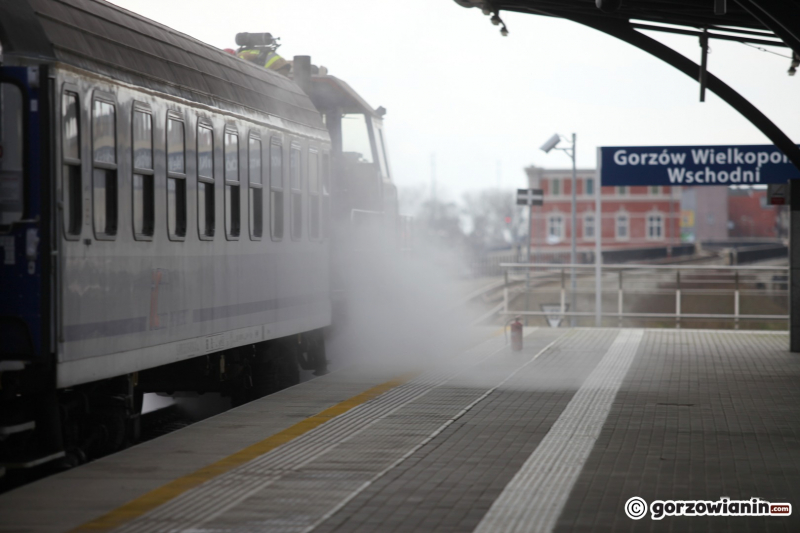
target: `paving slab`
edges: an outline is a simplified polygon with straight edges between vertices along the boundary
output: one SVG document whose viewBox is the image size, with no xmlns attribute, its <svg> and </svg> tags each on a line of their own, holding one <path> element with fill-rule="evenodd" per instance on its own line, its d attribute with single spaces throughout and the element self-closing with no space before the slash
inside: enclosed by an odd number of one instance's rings
<svg viewBox="0 0 800 533">
<path fill-rule="evenodd" d="M 477 344 L 453 362 L 398 381 L 360 403 L 351 400 L 384 383 L 388 376 L 363 371 L 339 372 L 287 390 L 113 456 L 0 496 L 0 532 L 65 531 L 90 522 L 85 530 L 138 532 L 387 532 L 426 531 L 460 532 L 597 531 L 800 531 L 799 517 L 673 517 L 632 519 L 625 514 L 626 501 L 637 495 L 650 505 L 655 500 L 761 499 L 796 504 L 800 493 L 800 357 L 787 352 L 786 334 L 724 331 L 560 328 L 526 330 L 525 350 L 512 353 L 501 336 Z M 247 445 L 256 450 L 232 466 L 215 470 L 195 483 L 192 477 L 239 454 Z M 155 494 L 164 500 L 137 512 L 134 503 Z M 292 436 L 262 450 L 258 444 L 288 433 Z M 95 519 L 108 513 L 124 520 L 102 522 Z M 337 414 L 310 424 L 324 409 Z M 173 494 L 164 489 L 189 483 Z"/>
</svg>

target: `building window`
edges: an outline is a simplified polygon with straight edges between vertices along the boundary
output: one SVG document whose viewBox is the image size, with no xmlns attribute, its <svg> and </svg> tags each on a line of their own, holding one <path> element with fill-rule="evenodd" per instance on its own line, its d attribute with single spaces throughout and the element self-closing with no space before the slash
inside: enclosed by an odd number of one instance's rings
<svg viewBox="0 0 800 533">
<path fill-rule="evenodd" d="M 615 235 L 617 240 L 629 240 L 629 217 L 626 213 L 621 213 L 616 215 L 615 220 Z"/>
<path fill-rule="evenodd" d="M 173 117 L 168 117 L 167 124 L 167 219 L 168 234 L 171 239 L 183 239 L 186 234 L 187 221 L 185 155 L 185 133 L 183 121 Z"/>
<path fill-rule="evenodd" d="M 561 183 L 560 179 L 554 178 L 551 180 L 552 188 L 551 194 L 554 195 L 560 195 L 561 193 Z"/>
<path fill-rule="evenodd" d="M 319 239 L 320 211 L 320 186 L 318 151 L 310 148 L 308 158 L 308 177 L 309 195 L 308 199 L 309 227 L 308 233 L 310 241 Z"/>
<path fill-rule="evenodd" d="M 301 150 L 299 146 L 292 144 L 290 151 L 290 176 L 291 198 L 291 235 L 292 239 L 297 240 L 301 238 L 302 234 L 302 189 L 301 156 Z"/>
<path fill-rule="evenodd" d="M 284 204 L 282 162 L 282 147 L 280 143 L 277 139 L 273 139 L 270 145 L 270 202 L 271 224 L 271 235 L 274 240 L 281 240 L 284 232 Z"/>
<path fill-rule="evenodd" d="M 225 205 L 226 236 L 230 239 L 238 239 L 240 232 L 240 224 L 241 220 L 240 211 L 239 154 L 238 134 L 227 130 L 224 135 L 224 155 Z"/>
<path fill-rule="evenodd" d="M 155 192 L 153 162 L 153 137 L 152 116 L 149 110 L 139 108 L 135 105 L 133 111 L 132 129 L 133 171 L 132 181 L 133 209 L 133 223 L 134 237 L 138 240 L 148 240 L 154 235 L 155 217 Z"/>
<path fill-rule="evenodd" d="M 202 240 L 210 240 L 215 234 L 215 194 L 213 129 L 209 126 L 202 124 L 198 124 L 197 133 L 197 169 L 198 191 L 197 195 L 198 217 L 198 234 Z"/>
<path fill-rule="evenodd" d="M 594 193 L 594 182 L 593 178 L 587 178 L 585 181 L 585 194 L 588 195 L 593 195 Z"/>
<path fill-rule="evenodd" d="M 657 195 L 660 193 L 659 188 L 658 186 L 652 186 L 651 185 L 650 190 L 651 195 Z"/>
<path fill-rule="evenodd" d="M 617 192 L 619 196 L 624 196 L 628 194 L 628 187 L 626 186 L 621 186 L 617 187 Z"/>
<path fill-rule="evenodd" d="M 65 92 L 62 97 L 63 153 L 62 184 L 62 196 L 65 233 L 69 235 L 79 235 L 81 231 L 82 219 L 81 197 L 82 193 L 81 179 L 80 128 L 80 113 L 79 100 L 77 94 L 69 92 Z M 11 87 L 19 93 L 17 88 L 8 84 L 3 84 L 3 87 Z M 3 110 L 8 114 L 10 106 L 6 105 Z M 5 157 L 10 159 L 8 150 Z M 20 124 L 22 112 L 19 111 Z"/>
<path fill-rule="evenodd" d="M 248 170 L 249 192 L 249 217 L 250 233 L 251 239 L 257 240 L 262 237 L 263 229 L 263 207 L 262 162 L 262 144 L 260 138 L 251 135 L 248 144 Z"/>
<path fill-rule="evenodd" d="M 92 123 L 93 137 L 93 195 L 94 227 L 97 238 L 107 238 L 115 236 L 117 232 L 118 216 L 118 195 L 116 149 L 116 120 L 115 105 L 108 101 L 95 99 L 93 103 Z"/>
<path fill-rule="evenodd" d="M 595 217 L 593 213 L 584 216 L 583 223 L 583 235 L 584 239 L 589 240 L 594 240 L 595 236 Z"/>
<path fill-rule="evenodd" d="M 663 226 L 663 216 L 659 214 L 651 214 L 646 216 L 646 234 L 648 240 L 662 240 L 664 235 Z"/>
<path fill-rule="evenodd" d="M 564 232 L 563 216 L 559 214 L 548 215 L 547 220 L 547 237 L 548 243 L 560 242 L 563 238 Z"/>
</svg>

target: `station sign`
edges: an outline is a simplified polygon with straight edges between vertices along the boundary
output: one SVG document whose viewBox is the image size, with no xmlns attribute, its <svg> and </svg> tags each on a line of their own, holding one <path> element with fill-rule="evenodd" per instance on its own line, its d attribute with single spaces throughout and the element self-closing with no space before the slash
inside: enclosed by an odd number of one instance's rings
<svg viewBox="0 0 800 533">
<path fill-rule="evenodd" d="M 543 190 L 539 189 L 517 189 L 517 194 L 516 201 L 517 205 L 540 206 L 543 204 Z"/>
<path fill-rule="evenodd" d="M 603 186 L 692 186 L 715 185 L 751 185 L 784 183 L 792 179 L 800 179 L 800 171 L 775 145 L 738 145 L 734 146 L 666 146 L 600 147 L 598 155 L 600 182 Z"/>
</svg>

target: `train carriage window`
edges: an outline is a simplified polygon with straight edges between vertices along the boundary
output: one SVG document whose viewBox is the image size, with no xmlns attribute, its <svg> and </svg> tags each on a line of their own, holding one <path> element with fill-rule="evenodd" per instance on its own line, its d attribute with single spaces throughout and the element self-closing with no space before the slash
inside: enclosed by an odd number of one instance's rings
<svg viewBox="0 0 800 533">
<path fill-rule="evenodd" d="M 262 144 L 260 138 L 254 136 L 250 136 L 248 146 L 248 169 L 249 191 L 249 222 L 251 239 L 259 240 L 262 236 L 263 230 L 263 203 L 262 180 Z"/>
<path fill-rule="evenodd" d="M 167 224 L 169 237 L 174 240 L 181 240 L 185 238 L 187 225 L 186 176 L 185 165 L 185 131 L 183 121 L 175 117 L 169 116 L 167 120 Z"/>
<path fill-rule="evenodd" d="M 297 240 L 301 238 L 302 234 L 302 190 L 301 157 L 301 148 L 293 143 L 290 150 L 290 175 L 291 197 L 291 236 L 293 240 Z"/>
<path fill-rule="evenodd" d="M 322 188 L 321 211 L 321 237 L 324 239 L 329 236 L 330 212 L 330 153 L 324 153 L 322 160 L 321 184 Z"/>
<path fill-rule="evenodd" d="M 213 238 L 215 231 L 215 196 L 213 131 L 209 125 L 198 124 L 197 134 L 198 202 L 198 231 L 201 239 L 206 240 Z"/>
<path fill-rule="evenodd" d="M 225 178 L 225 200 L 226 234 L 229 239 L 238 239 L 240 232 L 240 194 L 239 171 L 239 153 L 238 134 L 230 131 L 226 131 L 224 136 Z"/>
<path fill-rule="evenodd" d="M 100 239 L 107 238 L 114 238 L 117 232 L 118 220 L 118 185 L 116 147 L 116 108 L 114 103 L 96 98 L 93 103 L 92 122 L 93 150 L 93 202 L 94 228 L 96 237 Z"/>
<path fill-rule="evenodd" d="M 149 111 L 135 105 L 133 111 L 132 127 L 133 171 L 132 181 L 133 203 L 133 221 L 134 237 L 139 240 L 149 240 L 154 232 L 155 217 L 154 194 L 153 149 L 153 137 L 152 116 Z"/>
<path fill-rule="evenodd" d="M 277 139 L 273 139 L 270 145 L 270 202 L 271 224 L 271 235 L 274 241 L 283 239 L 284 217 L 284 199 L 283 188 L 284 190 L 282 163 L 283 158 L 282 145 Z"/>
<path fill-rule="evenodd" d="M 308 202 L 309 222 L 309 228 L 308 232 L 309 240 L 318 240 L 320 235 L 319 231 L 320 219 L 320 184 L 318 151 L 310 148 L 308 158 L 308 172 L 309 194 Z"/>
<path fill-rule="evenodd" d="M 62 188 L 63 222 L 66 235 L 80 235 L 82 222 L 82 210 L 81 203 L 82 185 L 80 143 L 80 111 L 78 94 L 66 91 L 62 96 L 63 153 L 62 182 Z"/>
</svg>

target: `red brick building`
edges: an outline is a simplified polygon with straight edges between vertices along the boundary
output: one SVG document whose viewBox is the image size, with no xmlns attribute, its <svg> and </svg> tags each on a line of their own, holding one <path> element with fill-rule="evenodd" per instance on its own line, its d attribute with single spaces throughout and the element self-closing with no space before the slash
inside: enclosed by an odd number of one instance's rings
<svg viewBox="0 0 800 533">
<path fill-rule="evenodd" d="M 636 248 L 661 247 L 680 243 L 680 192 L 678 187 L 602 187 L 601 193 L 602 203 L 602 246 L 604 250 Z M 535 257 L 541 253 L 569 252 L 572 232 L 571 221 L 571 170 L 550 170 L 531 166 L 525 168 L 530 188 L 541 188 L 544 193 L 544 206 L 532 208 L 533 216 L 532 245 Z M 592 253 L 594 249 L 597 220 L 595 209 L 595 190 L 597 179 L 595 169 L 578 169 L 577 174 L 577 217 L 576 240 L 578 252 Z"/>
</svg>

